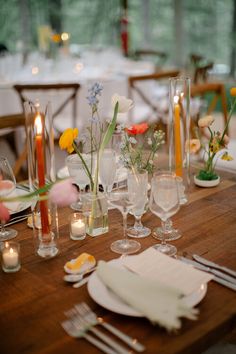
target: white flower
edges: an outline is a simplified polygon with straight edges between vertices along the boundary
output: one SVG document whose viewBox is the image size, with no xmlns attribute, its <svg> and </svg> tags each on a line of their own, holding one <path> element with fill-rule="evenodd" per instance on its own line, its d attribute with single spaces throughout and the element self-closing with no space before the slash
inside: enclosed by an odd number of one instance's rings
<svg viewBox="0 0 236 354">
<path fill-rule="evenodd" d="M 208 116 L 205 116 L 199 119 L 198 124 L 198 126 L 202 128 L 207 127 L 208 127 L 213 123 L 214 119 L 211 115 L 206 115 Z"/>
<path fill-rule="evenodd" d="M 152 145 L 152 139 L 149 137 L 147 141 L 148 145 Z"/>
<path fill-rule="evenodd" d="M 133 101 L 131 99 L 127 99 L 125 96 L 121 96 L 117 94 L 114 94 L 112 97 L 111 101 L 113 109 L 114 109 L 117 102 L 119 103 L 118 113 L 127 113 L 133 106 Z"/>
</svg>

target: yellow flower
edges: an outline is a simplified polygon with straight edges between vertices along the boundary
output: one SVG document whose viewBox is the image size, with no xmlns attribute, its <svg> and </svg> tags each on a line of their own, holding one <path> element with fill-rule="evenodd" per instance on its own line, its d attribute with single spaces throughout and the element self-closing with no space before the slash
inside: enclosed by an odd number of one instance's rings
<svg viewBox="0 0 236 354">
<path fill-rule="evenodd" d="M 198 139 L 189 139 L 191 140 L 186 140 L 185 147 L 185 151 L 195 154 L 196 153 L 200 150 L 201 146 L 200 140 Z"/>
<path fill-rule="evenodd" d="M 231 96 L 236 97 L 236 87 L 234 87 L 230 89 L 230 92 Z"/>
<path fill-rule="evenodd" d="M 225 152 L 222 156 L 221 159 L 227 161 L 232 161 L 233 159 L 234 158 L 227 153 L 229 152 Z"/>
<path fill-rule="evenodd" d="M 61 136 L 59 141 L 59 145 L 62 150 L 65 149 L 67 149 L 68 153 L 72 153 L 74 151 L 73 144 L 74 139 L 78 136 L 79 133 L 77 128 L 71 129 L 73 128 L 69 128 L 65 130 Z"/>
</svg>

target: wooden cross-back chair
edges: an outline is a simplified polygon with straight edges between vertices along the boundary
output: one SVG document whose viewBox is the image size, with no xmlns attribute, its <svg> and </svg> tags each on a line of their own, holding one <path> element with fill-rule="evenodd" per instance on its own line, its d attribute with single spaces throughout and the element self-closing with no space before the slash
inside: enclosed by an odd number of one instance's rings
<svg viewBox="0 0 236 354">
<path fill-rule="evenodd" d="M 191 97 L 194 98 L 199 97 L 209 102 L 206 112 L 207 115 L 211 115 L 214 111 L 216 108 L 218 102 L 222 103 L 221 104 L 221 110 L 224 122 L 224 125 L 226 125 L 227 119 L 227 101 L 225 87 L 223 83 L 215 83 L 211 82 L 213 83 L 205 83 L 194 85 L 192 85 L 191 90 Z M 194 130 L 196 127 L 199 116 L 196 117 L 193 117 L 195 118 L 191 120 L 191 133 L 193 137 L 194 135 Z"/>
<path fill-rule="evenodd" d="M 5 115 L 0 117 L 0 130 L 5 130 L 10 128 L 10 131 L 14 131 L 17 128 L 24 127 L 25 129 L 25 118 L 24 114 L 15 114 L 13 115 Z M 14 147 L 14 148 L 16 156 L 16 160 L 13 169 L 14 174 L 17 179 L 22 178 L 24 178 L 26 173 L 23 169 L 23 167 L 26 161 L 27 157 L 27 151 L 26 140 L 23 144 L 23 148 L 22 148 L 20 153 L 18 154 L 17 155 L 16 148 L 16 143 Z"/>
<path fill-rule="evenodd" d="M 133 76 L 129 77 L 128 94 L 130 98 L 134 100 L 134 94 L 136 94 L 147 107 L 149 107 L 150 111 L 156 118 L 155 120 L 158 125 L 160 129 L 166 130 L 166 125 L 162 118 L 162 116 L 160 113 L 159 104 L 158 100 L 154 103 L 151 97 L 152 97 L 152 92 L 146 91 L 142 89 L 141 84 L 150 81 L 150 82 L 155 81 L 159 81 L 171 78 L 176 77 L 180 74 L 180 70 L 171 70 L 167 71 L 162 71 L 151 74 L 137 76 Z M 132 115 L 131 117 L 131 123 L 132 121 Z"/>
<path fill-rule="evenodd" d="M 23 110 L 24 108 L 23 106 L 25 101 L 31 101 L 30 96 L 31 93 L 45 94 L 55 91 L 55 93 L 59 93 L 59 92 L 67 94 L 67 98 L 63 97 L 62 101 L 58 105 L 57 109 L 52 114 L 54 128 L 57 134 L 58 135 L 63 132 L 66 127 L 76 127 L 77 109 L 77 97 L 78 91 L 81 85 L 77 83 L 59 83 L 57 84 L 43 84 L 15 85 L 14 88 L 18 94 L 20 98 Z M 69 104 L 72 104 L 72 117 L 66 117 L 63 122 L 56 119 L 63 111 Z"/>
<path fill-rule="evenodd" d="M 156 67 L 160 66 L 161 65 L 166 61 L 167 57 L 167 53 L 162 51 L 149 49 L 138 49 L 134 51 L 135 58 L 140 59 L 144 58 L 148 59 L 152 58 L 155 63 Z"/>
</svg>

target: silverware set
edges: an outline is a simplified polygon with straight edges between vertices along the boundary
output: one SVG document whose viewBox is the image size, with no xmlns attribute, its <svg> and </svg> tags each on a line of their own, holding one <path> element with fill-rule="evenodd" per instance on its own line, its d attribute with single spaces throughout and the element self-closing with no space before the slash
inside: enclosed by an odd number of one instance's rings
<svg viewBox="0 0 236 354">
<path fill-rule="evenodd" d="M 213 280 L 218 283 L 229 288 L 230 289 L 236 291 L 236 272 L 226 267 L 222 266 L 221 266 L 202 257 L 195 254 L 193 254 L 192 257 L 193 259 L 182 257 L 178 258 L 183 262 L 189 264 L 193 266 L 197 269 L 213 274 L 214 276 Z"/>
<path fill-rule="evenodd" d="M 71 309 L 65 313 L 67 320 L 61 323 L 62 326 L 65 330 L 71 337 L 78 338 L 85 338 L 89 342 L 98 348 L 105 353 L 112 354 L 129 354 L 130 350 L 109 336 L 103 331 L 99 330 L 96 326 L 99 325 L 103 327 L 106 331 L 111 333 L 132 349 L 138 352 L 143 352 L 145 349 L 145 347 L 135 339 L 127 335 L 109 323 L 105 322 L 103 318 L 97 316 L 89 307 L 86 303 L 82 303 L 76 305 Z M 88 332 L 92 334 L 86 333 Z"/>
<path fill-rule="evenodd" d="M 9 226 L 16 223 L 20 222 L 26 219 L 33 214 L 30 214 L 32 213 L 28 214 L 19 215 L 10 219 L 10 221 L 3 226 Z"/>
</svg>

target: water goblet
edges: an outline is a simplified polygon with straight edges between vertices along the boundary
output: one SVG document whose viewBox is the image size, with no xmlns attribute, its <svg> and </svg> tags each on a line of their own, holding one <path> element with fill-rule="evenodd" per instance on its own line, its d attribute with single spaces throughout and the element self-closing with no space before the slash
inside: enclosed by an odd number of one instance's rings
<svg viewBox="0 0 236 354">
<path fill-rule="evenodd" d="M 129 171 L 128 176 L 128 189 L 131 194 L 133 198 L 133 204 L 132 213 L 135 217 L 135 221 L 134 226 L 128 228 L 127 233 L 129 237 L 140 238 L 146 237 L 150 235 L 151 230 L 143 225 L 141 221 L 142 215 L 144 214 L 146 205 L 148 200 L 147 194 L 148 188 L 148 172 L 145 170 L 134 171 Z"/>
<path fill-rule="evenodd" d="M 150 202 L 150 210 L 157 216 L 161 219 L 162 226 L 163 230 L 162 235 L 163 235 L 161 243 L 154 246 L 154 248 L 161 252 L 170 256 L 176 255 L 177 250 L 175 246 L 166 243 L 166 239 L 165 238 L 168 233 L 167 225 L 167 221 L 172 215 L 176 214 L 179 209 L 179 195 L 177 183 L 175 174 L 168 172 L 164 172 L 162 173 L 156 173 L 152 180 Z"/>
<path fill-rule="evenodd" d="M 123 219 L 123 239 L 117 240 L 116 241 L 112 243 L 110 247 L 113 252 L 124 255 L 129 254 L 131 254 L 137 252 L 141 247 L 140 243 L 135 240 L 129 240 L 127 237 L 127 217 L 128 213 L 132 210 L 133 206 L 133 201 L 134 199 L 131 194 L 127 189 L 119 189 L 116 191 L 114 191 L 109 194 L 109 202 L 112 206 L 116 208 L 122 213 Z"/>
<path fill-rule="evenodd" d="M 0 161 L 0 196 L 3 197 L 7 196 L 9 194 L 15 189 L 16 185 L 16 181 L 11 167 L 7 159 L 1 156 Z M 17 231 L 13 229 L 5 229 L 4 224 L 6 223 L 2 220 L 1 220 L 0 241 L 4 241 L 9 240 L 17 236 Z"/>
<path fill-rule="evenodd" d="M 80 193 L 84 193 L 85 188 L 90 182 L 89 177 L 80 158 L 77 154 L 72 154 L 74 155 L 69 155 L 66 159 L 66 164 L 68 168 L 69 174 L 74 180 L 77 185 L 78 185 L 80 189 Z M 70 205 L 72 209 L 77 210 L 82 210 L 82 203 L 80 198 L 77 202 L 73 203 Z M 83 156 L 84 159 L 87 165 L 88 167 L 91 161 L 91 157 L 89 156 Z"/>
<path fill-rule="evenodd" d="M 166 241 L 173 241 L 178 239 L 182 237 L 182 233 L 177 229 L 173 228 L 173 224 L 171 219 L 167 219 L 166 224 L 166 230 L 167 234 L 165 238 Z M 180 205 L 182 205 L 186 204 L 188 200 L 187 199 L 185 192 L 185 188 L 183 184 L 183 180 L 182 177 L 176 176 L 176 179 L 178 187 L 179 195 Z M 161 227 L 156 227 L 153 231 L 153 232 L 152 236 L 157 239 L 161 241 L 163 237 L 162 232 L 163 234 L 163 228 Z"/>
<path fill-rule="evenodd" d="M 103 187 L 103 189 L 106 195 L 108 195 L 111 191 L 112 190 L 115 179 L 116 173 L 116 154 L 114 150 L 110 149 L 104 149 L 100 159 L 99 169 L 99 173 L 100 181 Z"/>
</svg>

